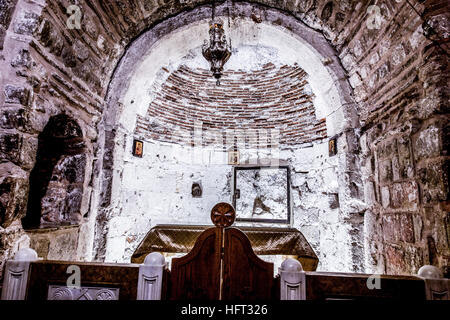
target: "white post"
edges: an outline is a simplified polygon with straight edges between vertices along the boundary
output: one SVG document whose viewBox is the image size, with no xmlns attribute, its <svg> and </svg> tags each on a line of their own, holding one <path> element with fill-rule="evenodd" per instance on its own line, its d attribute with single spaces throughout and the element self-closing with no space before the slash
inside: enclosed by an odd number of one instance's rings
<svg viewBox="0 0 450 320">
<path fill-rule="evenodd" d="M 306 300 L 306 292 L 305 273 L 300 262 L 294 259 L 289 258 L 284 261 L 279 269 L 280 281 L 280 300 Z"/>
<path fill-rule="evenodd" d="M 20 249 L 14 256 L 14 260 L 10 260 L 6 262 L 2 293 L 1 300 L 25 300 L 26 296 L 29 272 L 30 264 L 33 261 L 39 260 L 37 254 L 33 249 L 29 248 Z"/>
<path fill-rule="evenodd" d="M 144 264 L 139 267 L 139 275 L 137 293 L 137 300 L 161 300 L 162 284 L 163 272 L 166 265 L 165 259 L 161 253 L 153 252 L 146 256 Z"/>
<path fill-rule="evenodd" d="M 438 268 L 434 266 L 429 265 L 425 265 L 420 268 L 418 272 L 418 276 L 422 278 L 425 282 L 426 298 L 428 300 L 450 300 L 450 279 L 443 278 L 442 272 Z"/>
</svg>

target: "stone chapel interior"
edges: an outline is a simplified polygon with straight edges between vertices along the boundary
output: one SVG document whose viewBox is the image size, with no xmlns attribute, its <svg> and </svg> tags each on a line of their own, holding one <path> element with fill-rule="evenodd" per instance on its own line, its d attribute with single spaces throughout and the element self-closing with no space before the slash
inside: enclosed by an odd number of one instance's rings
<svg viewBox="0 0 450 320">
<path fill-rule="evenodd" d="M 233 225 L 247 235 L 258 258 L 274 264 L 274 275 L 287 257 L 299 261 L 304 271 L 395 276 L 416 276 L 422 266 L 433 265 L 442 279 L 449 276 L 450 244 L 449 159 L 449 2 L 441 0 L 290 0 L 222 1 L 200 0 L 118 0 L 112 1 L 0 0 L 0 285 L 5 277 L 5 264 L 23 249 L 32 248 L 41 262 L 58 261 L 139 264 L 153 251 L 162 253 L 169 269 L 172 259 L 186 255 L 207 226 L 212 228 L 211 209 L 221 201 L 233 205 L 236 220 Z M 219 81 L 203 51 L 218 20 L 229 51 Z"/>
</svg>

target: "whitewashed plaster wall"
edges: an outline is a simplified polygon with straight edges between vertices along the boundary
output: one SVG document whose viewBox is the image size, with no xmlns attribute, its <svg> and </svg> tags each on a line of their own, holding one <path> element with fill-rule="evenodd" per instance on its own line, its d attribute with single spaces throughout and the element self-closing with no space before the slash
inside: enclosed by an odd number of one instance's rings
<svg viewBox="0 0 450 320">
<path fill-rule="evenodd" d="M 218 202 L 232 202 L 232 166 L 227 164 L 227 152 L 208 150 L 152 141 L 144 141 L 144 154 L 142 158 L 133 157 L 130 152 L 125 152 L 120 197 L 116 207 L 117 213 L 110 219 L 107 238 L 106 262 L 128 262 L 133 252 L 151 228 L 158 224 L 173 224 L 212 225 L 210 218 L 210 210 Z M 289 164 L 291 171 L 292 226 L 301 231 L 312 246 L 319 258 L 318 270 L 335 271 L 344 271 L 350 269 L 349 256 L 346 247 L 349 240 L 348 230 L 342 222 L 339 207 L 331 205 L 339 192 L 338 177 L 340 155 L 328 157 L 328 143 L 324 142 L 308 146 L 300 146 L 296 149 L 283 150 L 278 156 Z M 203 191 L 202 198 L 192 198 L 191 189 L 194 182 L 201 183 Z M 242 162 L 259 157 L 256 150 L 247 150 L 242 153 Z M 126 138 L 125 150 L 132 150 L 133 135 Z M 259 150 L 260 158 L 266 159 L 271 157 L 270 150 Z M 240 225 L 268 226 L 268 224 L 236 223 Z M 202 152 L 204 156 L 200 162 L 198 155 Z"/>
</svg>

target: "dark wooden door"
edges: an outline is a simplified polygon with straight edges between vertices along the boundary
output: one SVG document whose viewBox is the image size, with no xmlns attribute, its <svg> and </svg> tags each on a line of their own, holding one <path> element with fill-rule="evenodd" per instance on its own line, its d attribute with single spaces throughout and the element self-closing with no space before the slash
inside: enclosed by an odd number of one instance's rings
<svg viewBox="0 0 450 320">
<path fill-rule="evenodd" d="M 223 275 L 222 300 L 270 300 L 273 280 L 273 263 L 269 263 L 262 260 L 254 253 L 249 240 L 243 232 L 235 228 L 225 229 L 223 265 Z"/>
<path fill-rule="evenodd" d="M 270 300 L 273 278 L 273 264 L 264 261 L 257 257 L 253 251 L 249 240 L 243 232 L 235 228 L 212 228 L 203 232 L 199 237 L 190 253 L 183 257 L 172 259 L 171 284 L 171 299 L 178 300 L 188 300 L 192 299 L 211 300 Z"/>
<path fill-rule="evenodd" d="M 176 300 L 189 300 L 193 299 L 204 300 L 218 300 L 220 297 L 220 280 L 222 237 L 223 234 L 221 228 L 211 228 L 203 232 L 197 240 L 193 248 L 187 255 L 180 258 L 172 258 L 171 283 L 171 299 Z"/>
</svg>

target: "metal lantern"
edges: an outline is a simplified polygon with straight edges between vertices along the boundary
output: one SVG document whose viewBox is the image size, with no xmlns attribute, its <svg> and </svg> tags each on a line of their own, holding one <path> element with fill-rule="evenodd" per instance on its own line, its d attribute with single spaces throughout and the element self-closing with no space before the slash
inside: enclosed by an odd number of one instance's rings
<svg viewBox="0 0 450 320">
<path fill-rule="evenodd" d="M 231 43 L 227 44 L 225 33 L 221 19 L 214 19 L 210 24 L 210 31 L 209 29 L 210 38 L 209 45 L 207 40 L 205 40 L 202 49 L 203 56 L 210 62 L 211 68 L 213 75 L 217 80 L 216 84 L 220 86 L 220 79 L 222 75 L 223 67 L 230 57 L 231 55 Z"/>
</svg>

